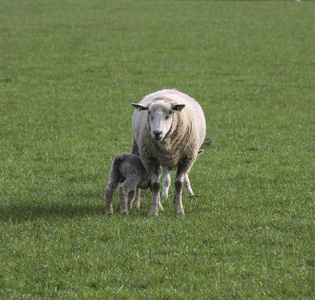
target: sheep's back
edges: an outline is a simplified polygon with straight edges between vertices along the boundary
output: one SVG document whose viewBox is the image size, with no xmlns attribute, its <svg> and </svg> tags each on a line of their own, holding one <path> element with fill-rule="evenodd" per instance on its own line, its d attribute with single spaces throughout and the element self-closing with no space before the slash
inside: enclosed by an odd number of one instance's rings
<svg viewBox="0 0 315 300">
<path fill-rule="evenodd" d="M 133 125 L 133 132 L 135 141 L 139 147 L 141 159 L 145 161 L 145 157 L 156 157 L 162 166 L 176 166 L 181 157 L 186 156 L 197 156 L 197 153 L 204 141 L 206 128 L 205 116 L 201 107 L 197 101 L 189 96 L 176 90 L 163 90 L 147 95 L 140 103 L 150 102 L 155 99 L 163 99 L 164 101 L 177 102 L 175 103 L 185 104 L 185 108 L 179 113 L 173 116 L 174 122 L 176 123 L 164 140 L 163 147 L 151 138 L 146 111 L 140 111 L 135 110 L 132 121 Z"/>
</svg>

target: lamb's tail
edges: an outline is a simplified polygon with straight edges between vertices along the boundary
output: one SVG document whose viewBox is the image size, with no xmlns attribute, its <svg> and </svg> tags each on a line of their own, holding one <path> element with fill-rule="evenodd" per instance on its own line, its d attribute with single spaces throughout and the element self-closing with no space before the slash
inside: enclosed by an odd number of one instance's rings
<svg viewBox="0 0 315 300">
<path fill-rule="evenodd" d="M 119 167 L 121 163 L 125 158 L 125 155 L 124 154 L 120 154 L 116 156 L 113 161 L 112 165 L 112 169 L 117 170 Z"/>
</svg>

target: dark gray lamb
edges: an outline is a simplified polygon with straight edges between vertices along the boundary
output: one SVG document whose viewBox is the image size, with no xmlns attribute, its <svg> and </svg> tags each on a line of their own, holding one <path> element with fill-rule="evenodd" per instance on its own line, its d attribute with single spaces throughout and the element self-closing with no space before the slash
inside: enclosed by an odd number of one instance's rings
<svg viewBox="0 0 315 300">
<path fill-rule="evenodd" d="M 140 157 L 129 153 L 121 153 L 116 156 L 113 160 L 107 188 L 106 189 L 105 197 L 106 201 L 106 211 L 109 215 L 113 213 L 113 199 L 114 193 L 119 183 L 123 183 L 119 188 L 119 195 L 121 211 L 122 214 L 128 214 L 128 210 L 131 205 L 134 204 L 139 208 L 140 206 L 140 202 L 136 203 L 132 203 L 135 195 L 136 188 L 145 189 L 150 188 L 150 178 L 146 170 L 141 161 Z"/>
<path fill-rule="evenodd" d="M 130 153 L 120 153 L 113 160 L 107 188 L 106 189 L 105 197 L 106 201 L 106 211 L 109 215 L 113 213 L 113 199 L 114 193 L 119 183 L 122 183 L 119 189 L 119 195 L 121 211 L 122 214 L 128 214 L 128 211 L 131 205 L 134 205 L 138 208 L 140 208 L 140 198 L 135 198 L 135 193 L 136 189 L 145 189 L 150 188 L 150 177 L 145 168 L 139 156 L 134 155 Z M 170 184 L 170 168 L 163 168 L 163 174 L 164 178 L 163 183 L 163 194 L 167 199 L 168 195 L 168 191 Z M 194 194 L 191 188 L 189 179 L 187 173 L 184 183 L 186 189 L 189 195 L 193 196 Z M 163 208 L 159 198 L 159 209 L 163 211 Z M 201 149 L 198 153 L 202 153 Z"/>
</svg>

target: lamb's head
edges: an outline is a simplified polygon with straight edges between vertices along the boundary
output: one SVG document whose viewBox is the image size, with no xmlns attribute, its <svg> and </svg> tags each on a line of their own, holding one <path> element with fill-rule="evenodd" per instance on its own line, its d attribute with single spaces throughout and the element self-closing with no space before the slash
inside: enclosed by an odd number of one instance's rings
<svg viewBox="0 0 315 300">
<path fill-rule="evenodd" d="M 180 112 L 185 106 L 185 104 L 178 104 L 178 103 L 161 100 L 154 100 L 150 102 L 136 104 L 132 103 L 131 105 L 136 109 L 140 111 L 146 111 L 148 117 L 148 121 L 150 126 L 150 132 L 153 139 L 157 141 L 162 141 L 171 128 L 174 110 Z"/>
</svg>

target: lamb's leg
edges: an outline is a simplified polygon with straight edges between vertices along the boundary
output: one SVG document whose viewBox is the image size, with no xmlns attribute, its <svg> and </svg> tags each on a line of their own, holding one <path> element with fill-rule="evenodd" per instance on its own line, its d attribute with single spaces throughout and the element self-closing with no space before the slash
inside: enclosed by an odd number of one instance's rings
<svg viewBox="0 0 315 300">
<path fill-rule="evenodd" d="M 106 210 L 107 214 L 113 214 L 113 201 L 114 193 L 119 183 L 120 173 L 119 169 L 112 168 L 110 174 L 109 178 L 108 185 L 106 188 L 105 196 L 106 206 Z"/>
<path fill-rule="evenodd" d="M 128 208 L 131 208 L 133 204 L 135 196 L 135 192 L 137 191 L 133 190 L 129 192 L 128 195 Z"/>
<path fill-rule="evenodd" d="M 139 209 L 141 204 L 140 193 L 141 190 L 138 187 L 136 190 L 136 193 L 132 203 L 132 206 L 134 206 L 138 209 Z"/>
<path fill-rule="evenodd" d="M 126 180 L 119 188 L 119 195 L 121 211 L 122 214 L 128 215 L 129 211 L 128 210 L 128 196 L 130 192 L 130 191 L 134 191 L 135 189 L 136 184 L 128 180 Z"/>
<path fill-rule="evenodd" d="M 162 197 L 166 198 L 167 200 L 168 196 L 168 193 L 171 182 L 171 180 L 170 171 L 168 167 L 164 167 L 162 168 L 163 180 L 163 188 Z"/>
<path fill-rule="evenodd" d="M 113 201 L 114 193 L 118 185 L 118 181 L 111 181 L 106 188 L 105 196 L 106 204 L 106 210 L 107 214 L 113 214 Z"/>
<path fill-rule="evenodd" d="M 175 213 L 178 214 L 184 215 L 184 211 L 182 203 L 182 193 L 183 183 L 194 161 L 195 160 L 190 159 L 186 159 L 181 162 L 178 166 L 175 182 L 175 195 L 174 199 L 175 209 Z"/>
</svg>

